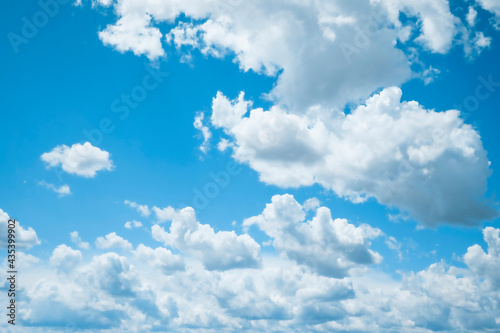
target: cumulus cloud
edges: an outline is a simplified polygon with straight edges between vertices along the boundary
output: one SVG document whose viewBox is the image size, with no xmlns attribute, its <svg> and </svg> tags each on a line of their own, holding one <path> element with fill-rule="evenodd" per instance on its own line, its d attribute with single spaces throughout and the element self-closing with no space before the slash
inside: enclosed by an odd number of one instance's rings
<svg viewBox="0 0 500 333">
<path fill-rule="evenodd" d="M 82 253 L 78 250 L 74 250 L 70 247 L 69 247 L 64 244 L 57 246 L 54 250 L 49 262 L 59 271 L 68 272 L 74 269 L 79 264 L 82 259 Z"/>
<path fill-rule="evenodd" d="M 483 199 L 490 173 L 489 163 L 479 135 L 472 126 L 465 124 L 456 110 L 441 112 L 425 109 L 415 101 L 401 102 L 402 92 L 398 87 L 386 88 L 347 115 L 340 111 L 311 108 L 306 115 L 290 114 L 277 105 L 266 111 L 260 108 L 251 109 L 241 96 L 232 101 L 218 93 L 213 102 L 213 126 L 222 128 L 231 140 L 234 160 L 247 164 L 259 173 L 262 182 L 283 187 L 309 186 L 317 183 L 354 202 L 362 202 L 374 197 L 379 203 L 399 209 L 425 225 L 434 226 L 442 223 L 472 225 L 497 217 L 497 211 Z"/>
<path fill-rule="evenodd" d="M 95 288 L 100 289 L 112 295 L 132 296 L 141 287 L 138 278 L 137 273 L 126 257 L 110 252 L 102 255 L 93 257 L 92 262 L 88 265 L 81 268 L 79 272 L 83 281 L 94 285 Z"/>
<path fill-rule="evenodd" d="M 419 43 L 429 52 L 445 54 L 456 44 L 461 44 L 459 36 L 464 28 L 462 20 L 454 15 L 447 0 L 389 0 L 359 1 L 355 4 L 338 0 L 304 1 L 300 2 L 280 0 L 272 4 L 263 0 L 248 2 L 194 0 L 190 1 L 144 1 L 138 4 L 131 0 L 114 1 L 114 8 L 118 17 L 116 23 L 108 25 L 99 35 L 102 41 L 121 52 L 130 51 L 154 59 L 166 55 L 161 43 L 163 35 L 159 28 L 163 22 L 178 22 L 177 26 L 165 31 L 165 41 L 181 50 L 181 60 L 191 57 L 192 50 L 197 48 L 202 54 L 220 57 L 230 55 L 243 71 L 250 70 L 277 78 L 276 86 L 269 94 L 273 99 L 299 110 L 319 104 L 329 107 L 335 105 L 341 107 L 347 102 L 357 102 L 367 97 L 378 88 L 401 84 L 412 77 L 409 63 L 412 57 L 403 53 L 406 44 Z M 493 0 L 478 0 L 485 9 L 500 13 Z M 472 22 L 472 13 L 463 20 Z M 399 20 L 403 13 L 409 20 Z"/>
<path fill-rule="evenodd" d="M 80 263 L 79 267 L 74 267 L 63 276 L 40 276 L 34 284 L 27 288 L 24 300 L 18 315 L 26 326 L 22 330 L 30 333 L 30 328 L 51 330 L 55 327 L 65 330 L 83 329 L 98 332 L 112 328 L 122 331 L 145 332 L 150 331 L 152 327 L 151 323 L 157 323 L 159 312 L 154 299 L 150 290 L 142 286 L 135 269 L 126 258 L 112 252 L 93 257 L 90 263 Z M 69 250 L 65 249 L 61 253 L 67 254 Z M 163 319 L 168 321 L 168 316 L 164 315 Z M 77 254 L 73 259 L 79 259 Z M 59 246 L 56 250 L 64 248 Z"/>
<path fill-rule="evenodd" d="M 70 235 L 71 241 L 78 247 L 84 249 L 89 249 L 90 246 L 88 242 L 84 242 L 79 235 L 80 234 L 76 231 L 74 231 L 70 233 Z"/>
<path fill-rule="evenodd" d="M 132 208 L 136 209 L 142 216 L 147 217 L 151 214 L 151 213 L 147 205 L 142 205 L 135 203 L 137 202 L 132 202 L 128 200 L 126 200 L 125 199 L 124 204 L 129 206 Z"/>
<path fill-rule="evenodd" d="M 118 19 L 116 23 L 107 26 L 99 35 L 102 41 L 122 52 L 130 50 L 137 54 L 143 54 L 152 59 L 165 55 L 161 43 L 162 34 L 155 24 L 162 22 L 171 22 L 183 14 L 186 18 L 168 32 L 166 40 L 189 53 L 191 48 L 198 48 L 202 53 L 219 57 L 232 54 L 242 70 L 250 70 L 268 75 L 278 75 L 277 85 L 270 94 L 274 98 L 298 107 L 305 107 L 320 103 L 339 104 L 369 96 L 373 91 L 381 86 L 400 84 L 411 77 L 411 71 L 403 51 L 394 47 L 400 28 L 391 21 L 384 6 L 371 1 L 363 1 L 355 5 L 341 1 L 290 2 L 285 0 L 273 5 L 265 1 L 243 2 L 225 6 L 227 2 L 209 1 L 144 2 L 140 5 L 132 4 L 131 0 L 123 0 L 114 3 Z M 408 15 L 420 15 L 424 23 L 426 41 L 432 40 L 431 47 L 440 49 L 448 45 L 447 35 L 435 42 L 429 36 L 436 32 L 443 34 L 450 26 L 428 28 L 433 24 L 427 24 L 430 16 L 442 18 L 438 23 L 447 23 L 449 11 L 442 0 L 438 6 L 429 1 L 413 11 L 408 11 Z M 345 45 L 354 50 L 352 57 L 345 57 Z M 362 44 L 358 43 L 360 32 L 369 35 Z M 364 81 L 354 80 L 357 74 L 363 73 Z"/>
<path fill-rule="evenodd" d="M 491 227 L 487 227 L 483 231 L 484 238 L 488 246 L 488 251 L 486 254 L 479 245 L 470 246 L 464 257 L 464 261 L 477 276 L 484 278 L 492 289 L 498 291 L 500 290 L 500 278 L 498 271 L 500 268 L 500 229 L 496 229 Z"/>
<path fill-rule="evenodd" d="M 123 249 L 131 249 L 132 247 L 131 243 L 128 241 L 119 236 L 114 232 L 108 234 L 104 237 L 98 237 L 95 242 L 97 248 L 102 249 L 120 248 Z"/>
<path fill-rule="evenodd" d="M 94 177 L 98 171 L 105 170 L 111 171 L 114 167 L 109 153 L 93 146 L 88 142 L 82 144 L 75 144 L 70 147 L 63 145 L 55 147 L 51 152 L 45 153 L 40 158 L 47 163 L 47 168 L 55 167 L 61 165 L 63 171 L 80 176 L 90 178 Z"/>
<path fill-rule="evenodd" d="M 63 197 L 72 194 L 69 186 L 67 185 L 63 185 L 59 187 L 56 187 L 55 185 L 48 183 L 44 181 L 42 181 L 37 184 L 40 186 L 42 186 L 48 189 L 53 191 L 59 195 L 59 197 Z"/>
<path fill-rule="evenodd" d="M 260 247 L 248 234 L 238 235 L 233 231 L 220 231 L 216 233 L 210 225 L 200 224 L 197 220 L 194 210 L 190 206 L 173 213 L 169 217 L 172 221 L 170 228 L 168 232 L 158 225 L 152 226 L 152 234 L 154 239 L 163 243 L 168 246 L 173 246 L 201 260 L 207 269 L 212 270 L 223 270 L 244 267 L 259 267 L 261 259 Z M 167 210 L 172 212 L 172 208 Z"/>
<path fill-rule="evenodd" d="M 159 29 L 151 26 L 151 16 L 145 13 L 132 13 L 122 17 L 113 25 L 109 25 L 103 30 L 99 32 L 99 37 L 105 45 L 112 46 L 121 52 L 131 51 L 136 55 L 145 54 L 149 59 L 153 60 L 165 54 L 161 44 L 162 34 Z"/>
<path fill-rule="evenodd" d="M 160 247 L 153 249 L 142 244 L 140 244 L 134 252 L 134 254 L 138 259 L 142 261 L 147 262 L 152 266 L 157 268 L 166 275 L 169 275 L 175 272 L 184 270 L 185 266 L 182 256 L 178 255 L 174 255 L 170 250 Z"/>
<path fill-rule="evenodd" d="M 23 249 L 28 249 L 32 247 L 41 243 L 36 234 L 35 230 L 30 227 L 26 229 L 22 227 L 16 219 L 15 228 L 15 236 L 16 248 Z M 8 244 L 8 221 L 11 219 L 7 213 L 0 209 L 0 247 L 6 248 Z"/>
<path fill-rule="evenodd" d="M 317 273 L 323 275 L 340 278 L 347 276 L 349 271 L 364 265 L 381 262 L 382 258 L 379 254 L 371 250 L 369 240 L 380 236 L 382 232 L 365 224 L 357 227 L 349 223 L 344 219 L 337 219 L 333 220 L 329 209 L 325 207 L 316 208 L 316 216 L 310 221 L 305 221 L 306 211 L 291 195 L 277 195 L 272 198 L 272 202 L 268 204 L 261 215 L 244 220 L 244 226 L 256 225 L 269 236 L 273 239 L 273 245 L 276 250 L 299 264 L 307 266 Z"/>
</svg>

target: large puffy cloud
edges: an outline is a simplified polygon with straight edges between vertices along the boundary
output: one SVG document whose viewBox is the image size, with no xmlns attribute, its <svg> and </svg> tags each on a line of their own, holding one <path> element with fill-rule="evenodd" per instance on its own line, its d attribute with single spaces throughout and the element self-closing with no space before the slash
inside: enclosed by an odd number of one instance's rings
<svg viewBox="0 0 500 333">
<path fill-rule="evenodd" d="M 362 202 L 372 197 L 382 204 L 398 208 L 422 223 L 431 226 L 441 223 L 472 225 L 497 216 L 496 210 L 485 202 L 483 198 L 490 173 L 489 163 L 479 135 L 470 125 L 465 124 L 456 110 L 441 112 L 425 109 L 416 102 L 400 102 L 402 91 L 393 86 L 368 99 L 365 104 L 358 107 L 349 114 L 317 107 L 310 108 L 307 115 L 297 115 L 288 113 L 278 106 L 274 106 L 268 111 L 259 108 L 251 109 L 241 94 L 238 99 L 231 101 L 220 93 L 214 98 L 211 119 L 214 127 L 220 127 L 231 138 L 234 158 L 239 162 L 245 163 L 258 172 L 263 182 L 284 187 L 308 186 L 317 183 L 354 202 Z"/>
<path fill-rule="evenodd" d="M 57 146 L 51 151 L 42 155 L 41 158 L 46 163 L 48 168 L 61 165 L 63 171 L 80 176 L 90 178 L 95 177 L 96 173 L 101 170 L 107 170 L 109 171 L 113 169 L 113 164 L 110 158 L 110 154 L 94 146 L 91 143 L 87 142 L 83 144 L 75 144 L 70 147 L 63 145 Z"/>
<path fill-rule="evenodd" d="M 370 244 L 369 240 L 380 236 L 383 232 L 367 225 L 362 225 L 358 227 L 348 223 L 346 219 L 337 219 L 333 220 L 329 209 L 325 207 L 317 208 L 315 217 L 309 221 L 305 221 L 306 213 L 304 208 L 290 195 L 277 196 L 272 197 L 272 202 L 266 206 L 262 214 L 245 220 L 244 226 L 256 225 L 269 236 L 273 239 L 273 245 L 276 250 L 298 263 L 309 267 L 319 274 L 334 277 L 343 277 L 348 275 L 349 271 L 362 265 L 382 262 L 382 258 L 379 254 L 369 249 Z"/>
<path fill-rule="evenodd" d="M 163 37 L 189 57 L 192 49 L 199 49 L 202 53 L 218 57 L 231 55 L 242 70 L 277 76 L 277 83 L 269 96 L 298 110 L 317 104 L 341 106 L 348 101 L 356 102 L 367 97 L 377 88 L 400 84 L 411 78 L 410 62 L 412 57 L 407 57 L 397 44 L 402 45 L 415 41 L 431 52 L 445 54 L 456 44 L 468 44 L 457 35 L 464 33 L 467 40 L 469 34 L 463 23 L 466 19 L 452 15 L 448 0 L 364 0 L 353 3 L 339 0 L 297 1 L 280 0 L 271 2 L 262 0 L 252 1 L 227 0 L 153 1 L 118 0 L 104 2 L 105 6 L 113 5 L 118 18 L 116 23 L 108 25 L 99 35 L 103 42 L 114 47 L 121 52 L 130 51 L 156 59 L 165 54 L 161 41 Z M 177 21 L 178 25 L 168 31 L 160 32 L 162 22 L 172 23 Z M 496 8 L 490 0 L 480 0 L 485 8 Z M 400 20 L 401 13 L 411 19 L 404 21 Z"/>
<path fill-rule="evenodd" d="M 190 206 L 176 212 L 172 207 L 168 207 L 163 210 L 155 209 L 160 218 L 165 211 L 170 212 L 163 218 L 172 220 L 169 232 L 165 231 L 163 227 L 155 224 L 152 228 L 152 234 L 154 239 L 163 243 L 168 246 L 173 246 L 192 255 L 201 260 L 206 267 L 211 270 L 222 270 L 243 267 L 257 267 L 260 263 L 261 258 L 260 251 L 260 246 L 248 234 L 238 235 L 233 231 L 220 231 L 216 233 L 210 225 L 199 224 L 194 211 Z"/>
<path fill-rule="evenodd" d="M 99 331 L 112 328 L 122 331 L 141 332 L 149 331 L 159 316 L 159 311 L 155 304 L 152 292 L 148 289 L 143 287 L 135 269 L 129 262 L 127 258 L 111 252 L 93 257 L 90 263 L 83 264 L 64 271 L 67 275 L 57 276 L 38 270 L 37 273 L 40 278 L 30 286 L 26 286 L 25 297 L 21 302 L 19 316 L 24 325 L 29 325 L 23 331 L 29 332 L 29 327 L 47 328 L 43 331 L 63 331 L 86 330 Z M 65 259 L 81 259 L 77 251 L 72 250 L 64 245 L 60 245 L 55 251 L 51 259 L 52 264 L 65 264 Z M 163 319 L 168 322 L 168 315 Z"/>
<path fill-rule="evenodd" d="M 138 3 L 132 0 L 119 0 L 113 3 L 119 20 L 100 32 L 100 39 L 121 51 L 131 50 L 137 54 L 144 54 L 153 59 L 164 55 L 161 43 L 162 33 L 151 22 L 173 22 L 181 16 L 180 24 L 166 33 L 166 40 L 179 48 L 198 48 L 204 53 L 219 57 L 231 53 L 242 69 L 270 75 L 278 75 L 277 85 L 269 95 L 298 109 L 317 104 L 338 105 L 368 97 L 374 90 L 385 86 L 401 84 L 411 77 L 409 62 L 403 52 L 395 46 L 397 41 L 405 42 L 414 36 L 433 52 L 445 53 L 451 46 L 460 21 L 450 13 L 448 2 L 444 0 L 419 2 L 382 0 L 351 3 L 343 1 L 279 1 L 271 3 L 266 1 L 222 1 L 218 0 L 166 1 L 145 1 Z M 419 19 L 421 23 L 417 26 L 405 25 L 399 21 L 399 12 Z M 421 32 L 412 34 L 411 29 Z M 355 78 L 363 76 L 361 81 Z"/>
<path fill-rule="evenodd" d="M 276 86 L 269 94 L 272 98 L 293 107 L 296 111 L 315 104 L 342 105 L 349 101 L 357 101 L 381 86 L 399 84 L 410 78 L 411 70 L 403 52 L 394 46 L 399 34 L 381 7 L 365 1 L 354 4 L 338 1 L 291 2 L 283 1 L 271 3 L 265 1 L 241 2 L 228 10 L 211 9 L 206 21 L 197 24 L 181 23 L 169 33 L 168 38 L 179 48 L 199 48 L 203 53 L 219 57 L 233 53 L 236 61 L 242 70 L 277 76 Z M 361 81 L 356 79 L 360 74 L 365 78 Z"/>
<path fill-rule="evenodd" d="M 28 249 L 36 245 L 41 244 L 34 229 L 30 227 L 26 229 L 21 226 L 17 220 L 14 228 L 15 232 L 14 236 L 15 244 L 16 248 L 24 249 Z M 11 219 L 7 213 L 0 209 L 0 248 L 6 248 L 8 244 L 8 221 Z"/>
</svg>

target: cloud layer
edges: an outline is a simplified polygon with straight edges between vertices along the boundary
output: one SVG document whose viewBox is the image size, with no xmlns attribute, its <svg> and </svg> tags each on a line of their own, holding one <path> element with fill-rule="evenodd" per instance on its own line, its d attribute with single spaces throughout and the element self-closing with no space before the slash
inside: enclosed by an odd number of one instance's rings
<svg viewBox="0 0 500 333">
<path fill-rule="evenodd" d="M 341 219 L 332 220 L 328 210 L 311 201 L 301 206 L 291 195 L 274 196 L 262 213 L 245 221 L 246 225 L 256 225 L 273 239 L 273 247 L 284 256 L 264 255 L 259 266 L 243 268 L 237 264 L 217 270 L 207 267 L 204 256 L 193 255 L 189 247 L 198 248 L 198 244 L 185 241 L 179 255 L 164 247 L 151 248 L 143 244 L 125 248 L 122 254 L 104 251 L 80 251 L 63 244 L 56 247 L 49 258 L 44 259 L 22 253 L 24 276 L 36 275 L 36 279 L 24 279 L 22 286 L 23 298 L 19 300 L 19 319 L 24 332 L 55 332 L 87 329 L 96 332 L 118 331 L 123 332 L 188 331 L 205 332 L 232 332 L 237 331 L 260 332 L 329 332 L 333 331 L 378 332 L 405 332 L 416 333 L 436 331 L 463 332 L 494 331 L 499 323 L 500 283 L 496 273 L 500 264 L 500 229 L 488 227 L 483 230 L 487 248 L 483 250 L 479 245 L 470 246 L 463 258 L 466 267 L 460 268 L 439 261 L 420 271 L 402 273 L 401 281 L 397 281 L 376 269 L 339 270 L 336 264 L 343 262 L 366 267 L 378 256 L 367 250 L 367 240 L 380 235 L 381 231 L 365 225 L 356 227 Z M 203 237 L 213 245 L 203 248 L 214 255 L 223 246 L 228 252 L 225 257 L 239 257 L 241 253 L 230 250 L 240 239 L 213 233 L 210 226 L 198 224 L 198 228 L 206 229 Z M 192 225 L 197 222 L 189 210 L 173 211 L 172 223 Z M 327 257 L 317 265 L 325 265 L 325 271 L 301 261 L 301 256 L 315 258 L 315 245 Z M 316 212 L 311 221 L 304 221 L 305 209 Z M 331 274 L 331 265 L 342 274 Z M 6 323 L 1 322 L 0 327 L 7 330 Z M 3 282 L 6 271 L 0 270 Z"/>
</svg>

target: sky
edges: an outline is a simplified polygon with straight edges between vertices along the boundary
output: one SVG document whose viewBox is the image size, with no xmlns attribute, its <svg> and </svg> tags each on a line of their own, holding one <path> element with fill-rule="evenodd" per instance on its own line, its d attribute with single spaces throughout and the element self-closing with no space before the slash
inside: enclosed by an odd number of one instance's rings
<svg viewBox="0 0 500 333">
<path fill-rule="evenodd" d="M 357 0 L 270 0 L 146 0 L 30 0 L 5 4 L 0 13 L 1 30 L 0 49 L 0 122 L 3 126 L 0 148 L 0 216 L 2 332 L 496 332 L 500 330 L 500 231 L 497 227 L 500 151 L 497 146 L 500 96 L 500 2 L 493 0 Z M 17 268 L 16 325 L 8 324 L 7 220 L 16 219 Z"/>
</svg>

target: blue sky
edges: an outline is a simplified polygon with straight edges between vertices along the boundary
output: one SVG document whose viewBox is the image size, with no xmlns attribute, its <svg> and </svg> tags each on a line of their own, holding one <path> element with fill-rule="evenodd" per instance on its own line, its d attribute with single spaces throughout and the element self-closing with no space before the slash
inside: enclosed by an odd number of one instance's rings
<svg viewBox="0 0 500 333">
<path fill-rule="evenodd" d="M 498 264 L 497 193 L 500 181 L 496 168 L 500 161 L 497 107 L 500 103 L 499 30 L 500 6 L 493 1 L 361 1 L 358 7 L 337 1 L 300 2 L 296 4 L 230 1 L 165 1 L 137 3 L 131 0 L 66 3 L 51 1 L 58 9 L 28 38 L 22 29 L 45 9 L 36 1 L 10 4 L 0 12 L 2 22 L 0 104 L 2 124 L 0 218 L 16 218 L 22 227 L 20 265 L 18 329 L 48 332 L 69 329 L 110 332 L 185 331 L 358 331 L 367 332 L 496 331 L 500 322 L 500 308 L 486 309 L 499 298 Z M 78 288 L 88 289 L 110 302 L 102 314 Z M 206 191 L 207 186 L 217 191 L 204 208 L 197 205 L 196 193 Z M 218 186 L 211 175 L 226 172 L 228 167 L 236 170 L 225 187 Z M 448 281 L 452 290 L 442 295 L 432 288 L 432 281 Z M 427 295 L 402 308 L 398 302 L 407 295 Z M 317 222 L 332 220 L 319 232 L 306 222 L 315 217 Z M 289 278 L 290 291 L 275 282 L 281 274 Z M 440 311 L 415 313 L 411 308 L 436 306 Z M 43 304 L 60 309 L 60 315 L 45 314 Z M 201 126 L 210 136 L 207 141 L 194 123 L 202 114 Z M 127 221 L 140 221 L 141 227 L 129 229 L 124 226 Z M 124 97 L 145 95 L 127 106 Z M 84 144 L 91 150 L 70 155 Z M 147 204 L 147 215 L 133 208 Z M 78 300 L 68 300 L 64 295 L 78 293 Z M 373 12 L 388 14 L 379 22 Z M 113 129 L 103 134 L 102 122 Z M 346 44 L 355 53 L 345 56 Z M 217 149 L 222 139 L 229 148 Z M 467 303 L 468 292 L 478 297 Z M 273 310 L 263 315 L 264 303 Z M 2 329 L 16 331 L 2 321 Z M 14 34 L 25 40 L 16 45 Z M 198 281 L 188 287 L 181 281 Z M 338 289 L 353 292 L 346 297 Z M 315 293 L 331 295 L 318 299 Z"/>
</svg>

